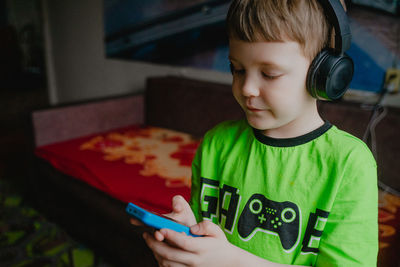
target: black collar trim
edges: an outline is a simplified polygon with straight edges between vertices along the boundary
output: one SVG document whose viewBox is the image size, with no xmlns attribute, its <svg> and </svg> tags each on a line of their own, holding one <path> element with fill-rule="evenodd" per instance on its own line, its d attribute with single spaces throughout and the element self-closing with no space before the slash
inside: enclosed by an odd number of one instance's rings
<svg viewBox="0 0 400 267">
<path fill-rule="evenodd" d="M 320 127 L 313 131 L 303 135 L 297 137 L 291 138 L 274 138 L 266 136 L 259 130 L 254 128 L 253 129 L 254 134 L 257 140 L 266 145 L 278 147 L 291 147 L 301 145 L 311 141 L 319 137 L 329 130 L 332 126 L 331 122 L 325 121 L 325 123 Z"/>
</svg>

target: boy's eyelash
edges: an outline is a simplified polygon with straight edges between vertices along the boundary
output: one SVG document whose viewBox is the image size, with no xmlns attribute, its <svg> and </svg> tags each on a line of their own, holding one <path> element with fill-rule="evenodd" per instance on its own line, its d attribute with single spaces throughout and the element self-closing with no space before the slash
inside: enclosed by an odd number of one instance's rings
<svg viewBox="0 0 400 267">
<path fill-rule="evenodd" d="M 244 72 L 244 70 L 239 70 L 234 67 L 232 63 L 230 63 L 230 69 L 232 74 L 239 74 Z"/>
<path fill-rule="evenodd" d="M 229 66 L 231 70 L 232 75 L 237 74 L 244 74 L 246 71 L 243 69 L 237 69 L 233 66 L 232 62 L 230 65 L 229 63 Z"/>
<path fill-rule="evenodd" d="M 237 69 L 232 65 L 234 64 L 230 63 L 230 69 L 233 76 L 235 74 L 240 75 L 245 73 L 245 70 L 243 69 Z M 263 72 L 261 72 L 263 77 L 269 80 L 273 80 L 278 78 L 282 75 L 276 75 L 272 76 L 267 74 Z"/>
<path fill-rule="evenodd" d="M 276 79 L 280 77 L 280 75 L 276 75 L 274 76 L 268 75 L 263 72 L 262 71 L 262 75 L 266 78 L 271 80 Z"/>
<path fill-rule="evenodd" d="M 244 74 L 245 72 L 245 70 L 243 69 L 234 69 L 236 68 L 232 65 L 234 64 L 230 64 L 230 69 L 232 74 Z M 267 79 L 272 80 L 278 78 L 280 75 L 273 76 L 266 74 L 263 72 L 262 71 L 262 76 L 266 78 Z"/>
</svg>

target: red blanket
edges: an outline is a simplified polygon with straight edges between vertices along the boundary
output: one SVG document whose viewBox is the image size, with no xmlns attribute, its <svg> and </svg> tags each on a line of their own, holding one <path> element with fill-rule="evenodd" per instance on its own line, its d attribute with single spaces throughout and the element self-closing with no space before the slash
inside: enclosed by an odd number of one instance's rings
<svg viewBox="0 0 400 267">
<path fill-rule="evenodd" d="M 169 212 L 171 208 L 171 198 L 175 195 L 180 194 L 188 200 L 190 195 L 191 163 L 200 141 L 187 134 L 171 130 L 153 127 L 144 127 L 137 125 L 126 128 L 115 130 L 106 133 L 89 136 L 36 148 L 36 155 L 45 159 L 61 172 L 81 180 L 102 191 L 124 202 L 132 202 L 147 209 L 161 213 Z"/>
</svg>

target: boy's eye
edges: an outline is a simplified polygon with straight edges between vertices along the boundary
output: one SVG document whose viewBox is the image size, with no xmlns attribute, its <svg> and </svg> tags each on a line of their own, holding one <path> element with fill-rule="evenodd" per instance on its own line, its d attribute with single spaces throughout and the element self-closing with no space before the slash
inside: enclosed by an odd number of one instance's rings
<svg viewBox="0 0 400 267">
<path fill-rule="evenodd" d="M 245 73 L 245 70 L 243 69 L 237 69 L 234 67 L 232 63 L 230 63 L 230 68 L 232 75 L 236 75 L 234 74 L 238 75 L 238 74 L 240 75 Z"/>
<path fill-rule="evenodd" d="M 275 75 L 268 74 L 264 72 L 262 72 L 262 76 L 266 78 L 266 79 L 273 80 L 278 78 L 282 75 L 277 75 L 273 74 Z"/>
</svg>

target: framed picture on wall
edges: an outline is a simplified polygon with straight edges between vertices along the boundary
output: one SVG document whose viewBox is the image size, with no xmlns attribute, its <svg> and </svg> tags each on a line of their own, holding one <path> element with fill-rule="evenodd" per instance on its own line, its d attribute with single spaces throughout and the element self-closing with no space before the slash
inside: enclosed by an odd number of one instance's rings
<svg viewBox="0 0 400 267">
<path fill-rule="evenodd" d="M 228 56 L 229 52 L 225 26 L 225 19 L 231 0 L 104 0 L 104 25 L 106 56 L 125 60 L 143 61 L 160 64 L 208 69 L 224 72 L 229 72 Z M 386 71 L 399 61 L 400 47 L 400 17 L 396 14 L 400 0 L 352 0 L 348 12 L 352 34 L 352 44 L 348 53 L 353 59 L 355 63 L 355 75 L 349 88 L 377 93 L 381 91 Z"/>
<path fill-rule="evenodd" d="M 225 19 L 230 0 L 134 0 L 130 1 L 118 0 L 104 0 L 105 9 L 105 34 L 106 56 L 110 57 L 143 61 L 155 63 L 182 66 L 188 66 L 212 69 L 223 71 L 228 71 L 227 39 L 225 32 Z M 220 62 L 223 57 L 224 64 Z"/>
</svg>

